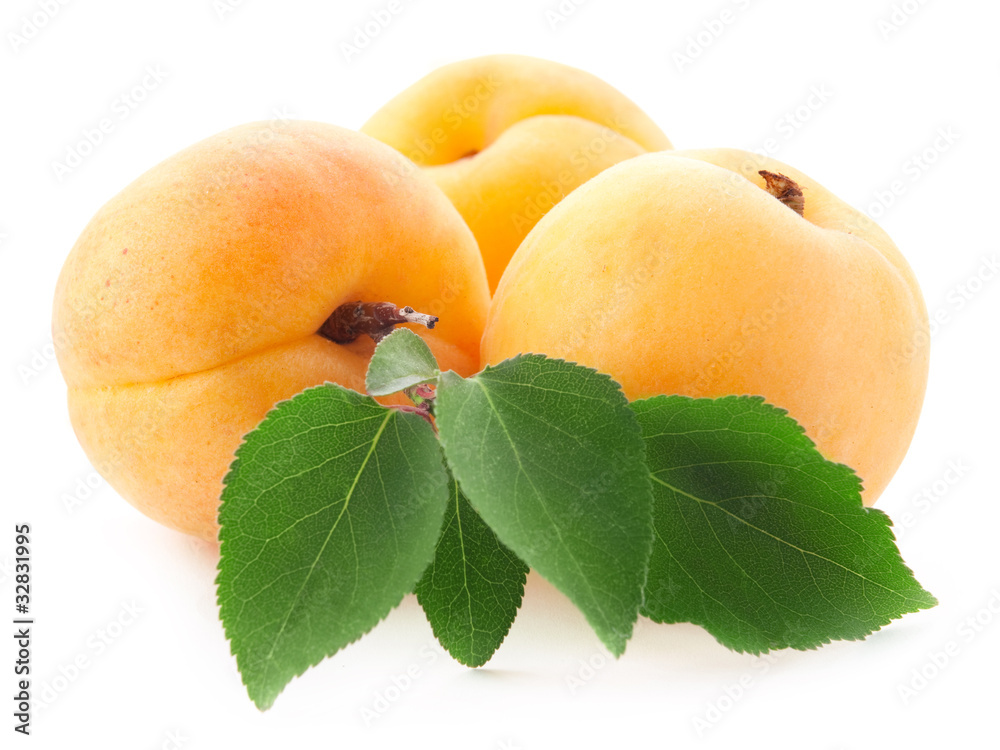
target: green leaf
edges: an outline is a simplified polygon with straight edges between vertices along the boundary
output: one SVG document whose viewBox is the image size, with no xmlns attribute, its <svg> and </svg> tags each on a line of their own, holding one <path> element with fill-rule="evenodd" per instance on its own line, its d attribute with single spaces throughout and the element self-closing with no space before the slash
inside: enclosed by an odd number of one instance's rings
<svg viewBox="0 0 1000 750">
<path fill-rule="evenodd" d="M 417 416 L 382 407 L 371 398 L 328 384 L 307 390 L 275 407 L 241 445 L 226 480 L 219 514 L 221 547 L 217 589 L 221 618 L 248 693 L 260 709 L 267 709 L 292 678 L 362 636 L 388 614 L 415 585 L 432 558 L 447 501 L 447 481 L 439 446 L 429 424 Z"/>
<path fill-rule="evenodd" d="M 937 601 L 918 584 L 898 553 L 889 518 L 882 512 L 862 506 L 860 480 L 849 467 L 824 460 L 797 422 L 759 397 L 730 397 L 696 400 L 679 396 L 660 396 L 631 404 L 642 427 L 653 482 L 655 542 L 651 557 L 643 614 L 658 622 L 691 622 L 702 626 L 733 650 L 756 653 L 779 648 L 810 649 L 837 639 L 858 640 L 906 613 L 933 606 Z"/>
<path fill-rule="evenodd" d="M 479 667 L 486 663 L 500 646 L 510 629 L 522 600 L 528 567 L 504 546 L 471 506 L 454 478 L 449 478 L 450 500 L 433 561 L 417 584 L 416 595 L 439 642 L 455 659 L 469 667 Z"/>
<path fill-rule="evenodd" d="M 430 349 L 421 337 L 408 329 L 397 329 L 379 342 L 370 361 L 366 377 L 366 391 L 373 396 L 383 396 L 399 392 L 407 388 L 436 379 L 439 374 L 437 363 Z"/>
<path fill-rule="evenodd" d="M 538 355 L 522 355 L 465 380 L 451 371 L 440 375 L 435 416 L 447 462 L 475 509 L 503 543 L 574 602 L 613 655 L 621 655 L 637 618 L 652 538 L 650 484 L 639 427 L 616 382 L 590 369 Z"/>
</svg>

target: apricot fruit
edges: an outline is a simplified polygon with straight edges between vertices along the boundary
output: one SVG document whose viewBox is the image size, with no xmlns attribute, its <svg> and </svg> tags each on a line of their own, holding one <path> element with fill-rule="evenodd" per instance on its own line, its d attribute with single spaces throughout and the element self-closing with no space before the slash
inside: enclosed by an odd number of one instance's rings
<svg viewBox="0 0 1000 750">
<path fill-rule="evenodd" d="M 276 402 L 328 380 L 363 392 L 365 371 L 374 345 L 368 337 L 341 344 L 320 333 L 335 310 L 354 301 L 390 302 L 441 318 L 434 330 L 416 326 L 443 366 L 468 375 L 478 370 L 479 343 L 490 299 L 485 273 L 473 236 L 445 195 L 419 169 L 397 180 L 406 162 L 398 152 L 367 136 L 330 125 L 294 122 L 248 124 L 217 134 L 178 153 L 143 174 L 99 210 L 73 247 L 59 278 L 54 302 L 54 340 L 65 342 L 57 356 L 68 387 L 69 416 L 85 452 L 112 487 L 146 515 L 172 528 L 205 538 L 215 538 L 217 508 L 224 477 L 244 434 L 253 429 Z"/>
<path fill-rule="evenodd" d="M 863 479 L 865 504 L 874 503 L 898 467 L 910 443 L 921 407 L 928 373 L 927 313 L 914 273 L 888 236 L 873 222 L 802 173 L 775 160 L 740 151 L 721 149 L 644 154 L 608 169 L 566 197 L 537 224 L 514 255 L 493 297 L 482 345 L 483 363 L 495 363 L 523 352 L 543 353 L 588 365 L 615 377 L 631 400 L 665 393 L 702 397 L 742 394 L 761 395 L 797 419 L 827 458 L 852 466 Z"/>
<path fill-rule="evenodd" d="M 493 291 L 513 252 L 542 215 L 574 189 L 610 166 L 645 152 L 672 148 L 669 140 L 638 106 L 611 85 L 584 71 L 549 61 L 517 55 L 494 55 L 462 61 L 440 67 L 395 97 L 370 118 L 360 130 L 399 150 L 429 173 L 458 209 L 476 236 Z"/>
</svg>

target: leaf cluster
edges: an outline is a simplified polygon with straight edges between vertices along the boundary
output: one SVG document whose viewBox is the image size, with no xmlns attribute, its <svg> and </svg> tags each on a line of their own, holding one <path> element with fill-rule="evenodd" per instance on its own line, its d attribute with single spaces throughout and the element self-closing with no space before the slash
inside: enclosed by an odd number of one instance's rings
<svg viewBox="0 0 1000 750">
<path fill-rule="evenodd" d="M 249 695 L 261 710 L 268 708 L 291 679 L 366 634 L 410 593 L 415 593 L 439 642 L 457 661 L 474 668 L 485 664 L 502 644 L 519 610 L 529 567 L 548 580 L 576 604 L 612 655 L 622 654 L 640 614 L 660 623 L 695 622 L 730 649 L 756 653 L 782 648 L 811 649 L 835 639 L 861 639 L 896 618 L 936 604 L 900 558 L 887 515 L 861 504 L 861 481 L 849 467 L 827 461 L 792 417 L 758 397 L 704 399 L 664 396 L 628 403 L 614 380 L 589 368 L 539 355 L 522 355 L 467 378 L 441 371 L 422 338 L 400 329 L 380 342 L 368 368 L 367 396 L 327 383 L 278 404 L 245 439 L 225 480 L 219 516 L 221 549 L 217 586 L 220 615 Z M 402 391 L 414 405 L 386 407 L 374 399 Z"/>
</svg>

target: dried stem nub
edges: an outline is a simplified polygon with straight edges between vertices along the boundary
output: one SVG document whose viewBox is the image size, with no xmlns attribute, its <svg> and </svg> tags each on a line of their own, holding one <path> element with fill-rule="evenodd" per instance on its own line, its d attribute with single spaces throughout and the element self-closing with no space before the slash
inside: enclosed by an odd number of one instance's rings
<svg viewBox="0 0 1000 750">
<path fill-rule="evenodd" d="M 336 343 L 343 344 L 352 342 L 362 335 L 368 335 L 377 343 L 394 330 L 395 325 L 406 323 L 416 323 L 432 329 L 438 321 L 438 317 L 416 312 L 412 307 L 406 306 L 399 308 L 392 303 L 384 302 L 371 303 L 358 301 L 340 305 L 327 319 L 318 331 L 319 335 Z"/>
<path fill-rule="evenodd" d="M 785 205 L 792 209 L 801 216 L 804 216 L 804 196 L 801 187 L 793 180 L 782 174 L 765 170 L 761 170 L 757 173 L 764 178 L 767 191 Z"/>
</svg>

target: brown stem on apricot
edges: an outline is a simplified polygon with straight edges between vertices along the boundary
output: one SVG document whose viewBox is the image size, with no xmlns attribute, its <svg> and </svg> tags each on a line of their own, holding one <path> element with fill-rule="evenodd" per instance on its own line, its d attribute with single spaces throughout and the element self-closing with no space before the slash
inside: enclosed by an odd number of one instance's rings
<svg viewBox="0 0 1000 750">
<path fill-rule="evenodd" d="M 757 173 L 765 179 L 767 191 L 785 205 L 792 209 L 802 217 L 804 214 L 804 198 L 802 189 L 796 182 L 784 175 L 765 170 L 761 170 Z"/>
<path fill-rule="evenodd" d="M 343 344 L 352 342 L 362 335 L 368 335 L 377 343 L 394 330 L 395 325 L 406 323 L 416 323 L 432 329 L 438 321 L 438 317 L 420 313 L 407 306 L 398 309 L 394 304 L 386 302 L 371 303 L 358 301 L 341 305 L 328 317 L 319 330 L 318 334 L 336 343 Z"/>
</svg>

